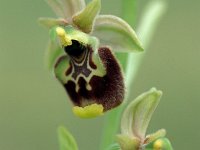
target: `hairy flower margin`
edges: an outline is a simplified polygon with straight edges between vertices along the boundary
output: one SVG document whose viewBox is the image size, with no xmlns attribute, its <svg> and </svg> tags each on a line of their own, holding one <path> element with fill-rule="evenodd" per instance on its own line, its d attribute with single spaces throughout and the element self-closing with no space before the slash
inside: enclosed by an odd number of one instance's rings
<svg viewBox="0 0 200 150">
<path fill-rule="evenodd" d="M 124 95 L 123 79 L 120 68 L 117 62 L 110 52 L 110 48 L 106 48 L 103 52 L 103 47 L 111 47 L 113 52 L 138 52 L 143 51 L 140 41 L 138 39 L 136 34 L 132 28 L 122 19 L 112 15 L 99 15 L 101 7 L 101 0 L 92 0 L 86 7 L 85 0 L 46 0 L 56 14 L 59 18 L 58 19 L 50 18 L 40 18 L 39 22 L 45 26 L 50 30 L 50 42 L 46 57 L 47 61 L 48 68 L 53 69 L 56 63 L 61 61 L 61 58 L 57 59 L 61 54 L 60 48 L 61 48 L 57 38 L 59 37 L 63 47 L 73 44 L 70 36 L 81 41 L 82 42 L 87 44 L 89 43 L 95 49 L 101 48 L 102 53 L 105 53 L 107 54 L 101 58 L 108 57 L 101 61 L 104 63 L 108 63 L 112 59 L 113 66 L 107 66 L 111 68 L 116 65 L 115 70 L 119 70 L 116 77 L 112 77 L 116 79 L 108 79 L 113 82 L 105 86 L 108 86 L 118 84 L 115 82 L 119 82 L 119 86 L 114 87 L 120 87 L 120 89 L 110 89 L 103 92 L 108 94 L 100 99 L 83 102 L 81 104 L 77 104 L 73 102 L 75 106 L 72 111 L 78 116 L 84 118 L 89 118 L 98 116 L 103 114 L 103 112 L 116 107 L 123 101 Z M 66 83 L 63 83 L 63 75 L 61 75 L 60 68 L 63 70 L 63 65 L 59 66 L 55 73 L 57 78 L 59 78 L 62 83 L 66 89 Z M 71 92 L 71 89 L 66 91 L 73 96 L 80 89 L 76 88 L 76 91 Z M 89 80 L 86 87 L 89 92 L 93 87 L 89 85 Z M 110 69 L 99 67 L 101 71 L 100 72 L 104 72 Z M 97 96 L 89 93 L 90 97 L 95 97 Z M 96 37 L 96 39 L 88 37 L 90 36 Z M 82 98 L 85 100 L 87 96 Z M 76 84 L 80 83 L 77 80 Z M 101 80 L 105 82 L 105 79 Z M 103 85 L 102 87 L 99 89 L 103 89 Z M 71 87 L 73 85 L 68 85 Z M 109 92 L 112 90 L 114 92 Z M 69 36 L 68 34 L 72 34 Z M 103 73 L 101 73 L 101 77 Z M 111 95 L 115 92 L 115 94 Z"/>
</svg>

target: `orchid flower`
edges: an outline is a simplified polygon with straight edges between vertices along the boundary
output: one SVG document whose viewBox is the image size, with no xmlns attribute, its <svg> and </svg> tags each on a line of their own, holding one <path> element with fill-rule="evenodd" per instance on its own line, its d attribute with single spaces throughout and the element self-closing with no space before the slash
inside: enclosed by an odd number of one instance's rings
<svg viewBox="0 0 200 150">
<path fill-rule="evenodd" d="M 152 116 L 159 102 L 162 95 L 162 92 L 153 88 L 152 89 L 144 93 L 131 102 L 124 111 L 122 116 L 121 125 L 121 134 L 117 135 L 117 140 L 122 150 L 173 150 L 172 146 L 167 138 L 165 138 L 166 133 L 165 129 L 161 129 L 156 132 L 152 134 L 146 135 L 146 131 Z"/>
<path fill-rule="evenodd" d="M 121 68 L 116 58 L 113 53 L 116 52 L 138 52 L 143 51 L 140 41 L 139 41 L 135 32 L 123 19 L 110 15 L 99 15 L 101 7 L 101 0 L 92 0 L 86 7 L 85 0 L 46 0 L 58 17 L 57 19 L 51 18 L 40 18 L 38 21 L 50 30 L 50 38 L 49 47 L 47 51 L 46 56 L 48 67 L 53 71 L 55 76 L 64 87 L 74 105 L 73 110 L 74 114 L 83 118 L 89 118 L 101 115 L 105 112 L 114 108 L 121 104 L 124 100 L 125 90 L 123 75 Z"/>
</svg>

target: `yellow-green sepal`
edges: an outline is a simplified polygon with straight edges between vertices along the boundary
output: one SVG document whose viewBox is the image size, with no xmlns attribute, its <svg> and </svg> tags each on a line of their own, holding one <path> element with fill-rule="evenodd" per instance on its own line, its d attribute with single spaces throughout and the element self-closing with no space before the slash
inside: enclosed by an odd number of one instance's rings
<svg viewBox="0 0 200 150">
<path fill-rule="evenodd" d="M 81 30 L 86 33 L 90 33 L 92 31 L 94 22 L 96 17 L 98 14 L 101 8 L 101 0 L 92 0 L 82 11 L 76 14 L 72 17 L 73 23 Z"/>
<path fill-rule="evenodd" d="M 116 16 L 110 15 L 100 15 L 96 18 L 95 22 L 94 29 L 92 34 L 100 39 L 101 43 L 101 46 L 111 46 L 114 52 L 140 52 L 144 50 L 142 45 L 140 41 L 135 32 L 129 24 L 122 19 Z"/>
</svg>

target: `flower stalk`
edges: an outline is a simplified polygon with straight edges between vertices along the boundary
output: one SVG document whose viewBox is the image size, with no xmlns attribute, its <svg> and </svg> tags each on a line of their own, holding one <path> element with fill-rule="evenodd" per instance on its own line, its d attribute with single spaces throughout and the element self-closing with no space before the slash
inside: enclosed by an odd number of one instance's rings
<svg viewBox="0 0 200 150">
<path fill-rule="evenodd" d="M 151 41 L 156 28 L 158 25 L 160 20 L 164 14 L 166 10 L 166 5 L 165 0 L 157 1 L 159 0 L 151 0 L 147 6 L 145 8 L 140 22 L 137 30 L 138 32 L 139 37 L 144 45 L 146 51 L 148 48 L 149 44 Z M 127 56 L 126 54 L 117 54 L 118 57 L 123 66 L 124 71 L 125 70 L 127 93 L 125 101 L 126 102 L 130 100 L 130 91 L 129 91 L 135 80 L 138 70 L 143 59 L 146 53 L 136 54 L 131 53 Z M 114 124 L 114 126 L 108 126 L 113 122 L 119 122 L 120 114 L 121 116 L 122 111 L 126 105 L 127 104 L 124 104 L 106 116 L 105 121 L 104 130 L 102 138 L 102 144 L 101 149 L 104 148 L 113 142 L 114 142 L 114 138 L 113 135 L 117 134 L 118 128 L 118 124 Z M 137 14 L 132 12 L 135 11 L 136 13 L 136 1 L 134 0 L 123 0 L 122 3 L 123 9 L 122 14 L 123 18 L 127 21 L 133 26 L 135 21 L 135 14 Z"/>
<path fill-rule="evenodd" d="M 103 129 L 100 148 L 102 150 L 106 148 L 115 141 L 115 137 L 114 136 L 117 132 L 119 128 L 120 117 L 123 110 L 126 104 L 124 103 L 123 105 L 110 112 L 105 116 Z M 122 3 L 122 18 L 125 20 L 133 27 L 135 22 L 136 6 L 136 0 L 123 0 Z M 122 53 L 117 53 L 116 55 L 120 62 L 124 71 L 125 72 L 126 72 L 128 64 L 128 54 Z M 127 97 L 126 95 L 125 100 L 126 102 Z M 126 74 L 125 75 L 126 77 Z"/>
</svg>

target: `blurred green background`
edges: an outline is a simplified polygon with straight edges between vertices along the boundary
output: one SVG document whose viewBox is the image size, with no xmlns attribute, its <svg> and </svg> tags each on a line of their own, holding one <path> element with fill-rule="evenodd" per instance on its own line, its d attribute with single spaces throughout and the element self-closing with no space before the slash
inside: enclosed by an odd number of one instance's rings
<svg viewBox="0 0 200 150">
<path fill-rule="evenodd" d="M 103 123 L 103 117 L 90 120 L 84 120 L 74 117 L 71 111 L 71 104 L 68 99 L 64 90 L 56 80 L 44 67 L 43 62 L 44 52 L 48 39 L 48 31 L 37 24 L 36 19 L 41 16 L 55 16 L 51 10 L 43 0 L 32 1 L 30 0 L 20 0 L 16 1 L 0 0 L 0 150 L 54 150 L 58 149 L 57 135 L 56 130 L 59 125 L 65 125 L 73 134 L 77 140 L 81 150 L 96 150 L 99 145 L 100 141 Z M 168 132 L 167 136 L 172 142 L 174 148 L 178 150 L 199 149 L 200 130 L 199 132 L 200 122 L 199 116 L 200 112 L 200 46 L 199 42 L 200 28 L 199 11 L 200 1 L 170 0 L 168 3 L 168 12 L 163 18 L 156 32 L 150 47 L 138 73 L 135 83 L 132 88 L 133 98 L 154 86 L 159 89 L 163 90 L 164 94 L 161 102 L 153 117 L 148 132 L 154 131 L 160 128 L 166 128 Z M 120 15 L 121 11 L 120 6 L 120 0 L 102 0 L 103 9 L 102 13 Z M 147 0 L 140 0 L 138 2 L 137 21 L 143 10 Z"/>
</svg>

